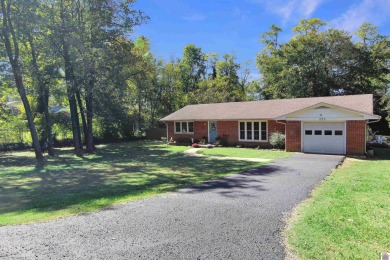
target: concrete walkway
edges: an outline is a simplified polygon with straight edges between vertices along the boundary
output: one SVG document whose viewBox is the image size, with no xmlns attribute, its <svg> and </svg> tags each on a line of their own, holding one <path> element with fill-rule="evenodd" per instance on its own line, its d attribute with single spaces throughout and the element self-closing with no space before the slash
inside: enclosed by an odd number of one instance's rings
<svg viewBox="0 0 390 260">
<path fill-rule="evenodd" d="M 214 159 L 223 160 L 238 160 L 242 161 L 259 162 L 267 162 L 271 161 L 271 159 L 253 158 L 249 158 L 233 157 L 217 156 L 207 155 L 196 153 L 200 150 L 205 149 L 209 149 L 207 148 L 192 148 L 182 152 L 185 154 L 189 156 L 201 157 L 205 157 Z"/>
<path fill-rule="evenodd" d="M 227 177 L 208 182 L 175 192 L 112 207 L 100 211 L 48 222 L 16 226 L 0 227 L 0 259 L 6 259 L 283 259 L 285 255 L 280 236 L 284 226 L 283 217 L 298 203 L 307 197 L 312 188 L 327 176 L 342 160 L 341 156 L 296 154 L 289 158 L 279 159 L 267 165 Z"/>
</svg>

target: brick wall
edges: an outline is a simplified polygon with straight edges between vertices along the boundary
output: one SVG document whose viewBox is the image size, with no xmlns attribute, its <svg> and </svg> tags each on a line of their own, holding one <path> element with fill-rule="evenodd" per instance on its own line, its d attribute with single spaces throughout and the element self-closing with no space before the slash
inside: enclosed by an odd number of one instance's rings
<svg viewBox="0 0 390 260">
<path fill-rule="evenodd" d="M 269 120 L 268 123 L 268 132 L 269 138 L 272 133 L 277 131 L 282 133 L 285 134 L 285 124 L 282 124 L 287 122 L 283 121 L 276 122 L 275 120 Z M 279 122 L 283 122 L 283 123 L 281 123 Z"/>
<path fill-rule="evenodd" d="M 217 124 L 217 128 L 218 136 L 222 137 L 227 136 L 227 141 L 229 145 L 232 145 L 237 144 L 238 140 L 238 121 L 219 121 Z"/>
<path fill-rule="evenodd" d="M 238 121 L 217 121 L 217 136 L 222 137 L 227 136 L 228 145 L 242 144 L 247 147 L 254 147 L 258 146 L 266 148 L 270 148 L 270 144 L 267 142 L 246 142 L 239 141 L 238 130 Z M 202 140 L 204 136 L 208 138 L 208 121 L 194 121 L 194 134 L 174 134 L 174 122 L 167 122 L 168 141 L 172 137 L 174 141 L 180 141 L 180 140 L 193 138 L 198 141 Z M 271 119 L 268 123 L 268 140 L 272 132 L 278 131 L 284 133 L 285 133 L 285 125 L 277 122 Z"/>
<path fill-rule="evenodd" d="M 287 121 L 286 126 L 286 151 L 293 152 L 297 152 L 301 151 L 301 122 L 299 121 Z"/>
<path fill-rule="evenodd" d="M 179 142 L 185 139 L 189 139 L 193 138 L 196 140 L 201 141 L 205 135 L 206 139 L 207 139 L 208 135 L 208 122 L 206 121 L 195 121 L 194 124 L 194 134 L 179 134 L 175 133 L 174 124 L 174 122 L 169 122 L 167 123 L 168 141 L 172 138 L 174 141 Z"/>
<path fill-rule="evenodd" d="M 364 121 L 347 121 L 346 124 L 346 153 L 349 155 L 363 155 L 365 154 L 366 132 L 366 122 Z"/>
</svg>

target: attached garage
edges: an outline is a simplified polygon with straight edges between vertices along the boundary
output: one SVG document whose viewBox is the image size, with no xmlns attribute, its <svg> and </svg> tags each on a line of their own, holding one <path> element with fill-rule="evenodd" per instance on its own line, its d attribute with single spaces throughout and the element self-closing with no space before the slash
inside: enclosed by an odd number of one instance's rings
<svg viewBox="0 0 390 260">
<path fill-rule="evenodd" d="M 277 117 L 276 120 L 283 122 L 284 121 L 286 125 L 286 150 L 291 151 L 298 151 L 308 153 L 331 154 L 340 154 L 359 155 L 364 154 L 366 147 L 366 128 L 368 123 L 378 120 L 380 117 L 375 115 L 363 112 L 353 108 L 321 102 L 314 105 Z M 364 102 L 360 105 L 364 108 Z"/>
<path fill-rule="evenodd" d="M 302 151 L 309 153 L 338 154 L 346 154 L 346 143 L 345 122 L 303 122 L 302 129 Z"/>
</svg>

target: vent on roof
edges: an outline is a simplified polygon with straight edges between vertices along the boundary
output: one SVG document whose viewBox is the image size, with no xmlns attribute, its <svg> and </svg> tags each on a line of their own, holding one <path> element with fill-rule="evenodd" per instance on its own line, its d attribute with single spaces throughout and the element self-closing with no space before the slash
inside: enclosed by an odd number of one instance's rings
<svg viewBox="0 0 390 260">
<path fill-rule="evenodd" d="M 329 107 L 325 106 L 320 106 L 316 108 L 314 109 L 329 109 Z"/>
</svg>

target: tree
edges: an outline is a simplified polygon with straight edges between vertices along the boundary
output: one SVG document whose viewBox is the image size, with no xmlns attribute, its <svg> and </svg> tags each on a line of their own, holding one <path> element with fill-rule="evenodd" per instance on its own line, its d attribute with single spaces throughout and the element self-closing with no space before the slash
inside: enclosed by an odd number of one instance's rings
<svg viewBox="0 0 390 260">
<path fill-rule="evenodd" d="M 246 100 L 246 95 L 245 90 L 246 86 L 242 87 L 238 74 L 238 72 L 241 66 L 238 62 L 237 64 L 235 55 L 225 54 L 222 60 L 216 59 L 216 55 L 211 56 L 212 61 L 210 63 L 212 64 L 211 68 L 212 72 L 210 79 L 204 79 L 198 83 L 197 89 L 187 94 L 188 103 L 209 103 L 232 102 Z"/>
<path fill-rule="evenodd" d="M 2 22 L 1 26 L 2 28 L 1 35 L 2 41 L 5 47 L 8 58 L 11 66 L 15 81 L 16 86 L 25 109 L 29 128 L 32 137 L 33 145 L 38 166 L 43 164 L 43 155 L 39 144 L 39 140 L 35 125 L 34 120 L 31 109 L 30 104 L 27 98 L 26 91 L 23 80 L 22 70 L 20 60 L 20 44 L 18 36 L 18 31 L 14 28 L 15 19 L 18 19 L 17 13 L 15 11 L 15 6 L 11 6 L 11 1 L 1 0 L 1 6 Z M 23 4 L 19 2 L 15 2 L 18 4 Z"/>
<path fill-rule="evenodd" d="M 134 27 L 148 20 L 141 12 L 133 9 L 134 0 L 60 0 L 52 3 L 49 11 L 52 15 L 53 27 L 52 36 L 52 41 L 56 43 L 53 48 L 59 45 L 61 46 L 60 54 L 64 64 L 65 78 L 67 85 L 67 91 L 71 113 L 73 137 L 76 155 L 81 156 L 81 147 L 82 149 L 79 116 L 79 111 L 82 122 L 87 150 L 89 152 L 93 152 L 93 121 L 97 82 L 99 82 L 99 75 L 97 72 L 98 63 L 102 63 L 107 62 L 101 57 L 104 57 L 105 46 L 121 37 L 126 37 L 131 33 Z"/>
<path fill-rule="evenodd" d="M 206 73 L 206 56 L 202 51 L 200 47 L 196 47 L 193 43 L 188 45 L 183 48 L 183 56 L 180 62 L 181 73 L 182 75 L 183 92 L 186 93 L 193 91 L 197 89 L 197 85 L 200 80 L 205 77 Z"/>
<path fill-rule="evenodd" d="M 25 55 L 25 60 L 29 60 L 31 65 L 30 67 L 31 77 L 37 86 L 38 92 L 38 110 L 37 112 L 44 115 L 44 126 L 45 130 L 41 137 L 41 144 L 47 144 L 47 151 L 50 156 L 54 156 L 52 130 L 49 109 L 49 91 L 50 79 L 53 75 L 55 70 L 52 64 L 48 64 L 47 61 L 52 61 L 47 53 L 48 51 L 47 45 L 42 37 L 45 33 L 44 29 L 47 22 L 46 17 L 42 16 L 39 3 L 38 1 L 29 1 L 28 3 L 24 3 L 23 6 L 19 7 L 22 14 L 18 19 L 17 23 L 25 39 L 24 43 L 26 50 L 30 53 Z"/>
<path fill-rule="evenodd" d="M 134 0 L 87 0 L 81 1 L 81 5 L 76 5 L 77 11 L 78 27 L 81 33 L 82 37 L 79 38 L 82 43 L 82 50 L 78 53 L 83 56 L 85 74 L 85 97 L 87 120 L 86 141 L 87 151 L 92 152 L 93 148 L 93 126 L 94 100 L 94 94 L 96 83 L 98 80 L 98 76 L 96 73 L 96 67 L 98 62 L 105 62 L 101 57 L 101 53 L 104 49 L 103 47 L 107 42 L 111 42 L 115 40 L 119 37 L 124 37 L 130 34 L 135 26 L 147 21 L 148 17 L 144 16 L 142 12 L 133 9 Z"/>
<path fill-rule="evenodd" d="M 324 29 L 325 23 L 317 19 L 302 20 L 293 30 L 297 34 L 288 42 L 275 47 L 275 43 L 268 44 L 265 49 L 258 54 L 257 65 L 263 75 L 265 98 L 324 96 L 346 94 L 374 93 L 383 90 L 383 86 L 378 86 L 375 82 L 385 82 L 384 77 L 388 68 L 385 64 L 388 46 L 385 39 L 375 35 L 377 41 L 374 46 L 372 40 L 370 45 L 367 36 L 365 36 L 364 45 L 356 44 L 352 41 L 352 36 L 346 32 L 334 29 Z M 261 39 L 262 43 L 272 42 L 268 39 Z M 372 29 L 364 35 L 374 35 Z"/>
</svg>

